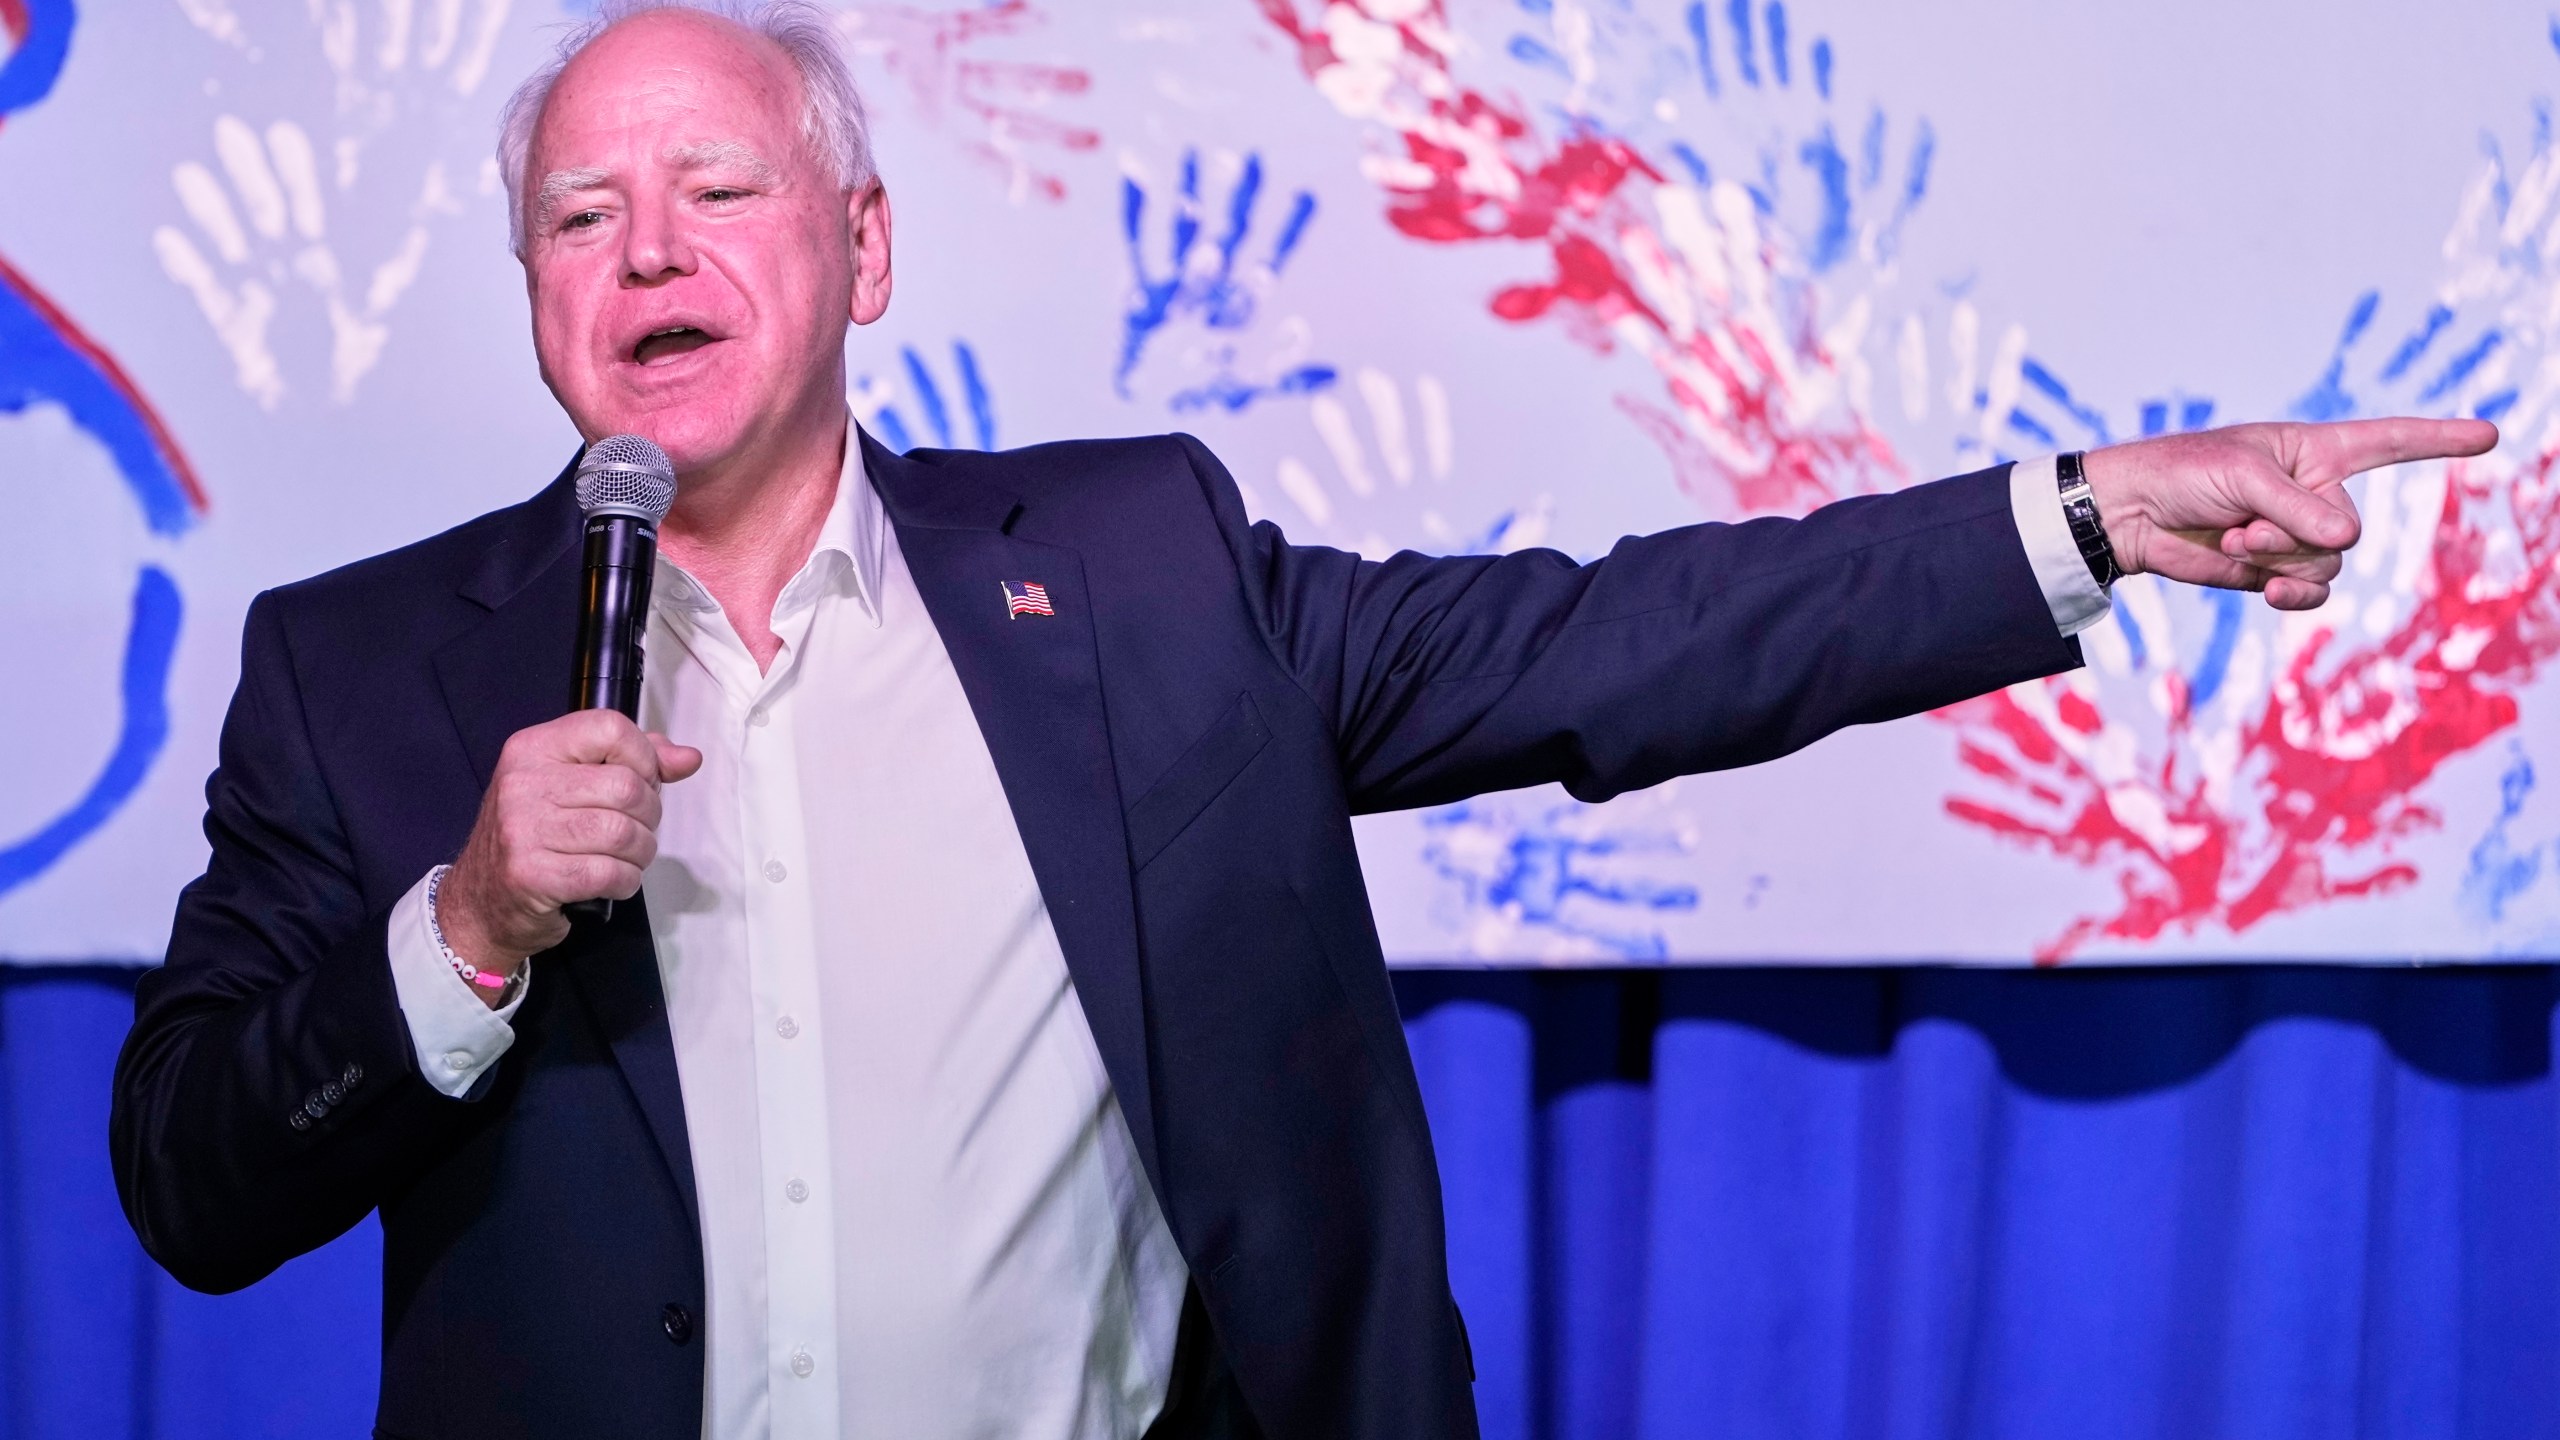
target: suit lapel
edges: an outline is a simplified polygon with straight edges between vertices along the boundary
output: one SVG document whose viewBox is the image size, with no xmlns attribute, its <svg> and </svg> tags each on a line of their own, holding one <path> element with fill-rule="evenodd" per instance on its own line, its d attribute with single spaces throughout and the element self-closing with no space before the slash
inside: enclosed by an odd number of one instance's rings
<svg viewBox="0 0 2560 1440">
<path fill-rule="evenodd" d="M 461 593 L 490 612 L 482 621 L 436 651 L 433 662 L 440 687 L 480 786 L 485 790 L 505 743 L 513 733 L 564 714 L 572 692 L 581 574 L 580 525 L 568 472 L 523 507 L 517 521 L 498 537 Z M 564 944 L 544 957 L 543 983 L 560 982 L 575 994 L 616 1058 L 689 1210 L 697 1214 L 694 1177 L 672 1042 L 644 902 L 618 902 L 606 924 L 581 923 Z"/>
<path fill-rule="evenodd" d="M 894 523 L 898 544 L 952 662 L 992 758 L 1124 1117 L 1151 1170 L 1157 1169 L 1133 886 L 1117 776 L 1111 753 L 1089 594 L 1077 551 L 1014 537 L 1009 531 L 1024 509 L 1016 499 L 971 480 L 894 455 L 862 435 L 864 465 Z M 1044 585 L 1055 615 L 1011 617 L 1002 585 L 1019 592 L 1026 582 Z"/>
</svg>

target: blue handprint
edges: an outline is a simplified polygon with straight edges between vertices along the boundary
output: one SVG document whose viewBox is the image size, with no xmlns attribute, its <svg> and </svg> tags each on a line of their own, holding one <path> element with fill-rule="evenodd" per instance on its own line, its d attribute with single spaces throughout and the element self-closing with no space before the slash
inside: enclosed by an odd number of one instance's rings
<svg viewBox="0 0 2560 1440">
<path fill-rule="evenodd" d="M 1167 242 L 1167 267 L 1160 276 L 1150 271 L 1142 240 L 1149 197 L 1136 178 L 1123 179 L 1122 225 L 1132 273 L 1132 288 L 1113 385 L 1124 398 L 1130 397 L 1130 381 L 1154 338 L 1181 319 L 1231 337 L 1253 327 L 1262 297 L 1290 262 L 1318 207 L 1312 192 L 1297 191 L 1265 256 L 1257 262 L 1242 258 L 1262 192 L 1263 172 L 1260 154 L 1249 154 L 1226 205 L 1225 227 L 1205 251 L 1202 247 L 1203 213 L 1199 156 L 1195 149 L 1184 156 Z M 1209 379 L 1173 394 L 1169 404 L 1178 411 L 1218 408 L 1237 412 L 1266 396 L 1311 393 L 1328 387 L 1337 379 L 1334 367 L 1283 358 L 1258 379 L 1239 372 L 1233 340 L 1220 340 L 1211 346 Z"/>
<path fill-rule="evenodd" d="M 1669 954 L 1668 938 L 1659 930 L 1621 928 L 1605 921 L 1652 912 L 1694 912 L 1701 898 L 1695 885 L 1604 873 L 1636 856 L 1686 854 L 1690 843 L 1678 830 L 1627 824 L 1603 825 L 1590 807 L 1567 803 L 1521 818 L 1508 805 L 1478 801 L 1447 806 L 1426 816 L 1425 862 L 1456 887 L 1464 911 L 1493 914 L 1513 925 L 1578 941 L 1623 960 L 1661 960 Z"/>
<path fill-rule="evenodd" d="M 1828 40 L 1818 37 L 1810 47 L 1811 79 L 1823 112 L 1817 128 L 1794 146 L 1794 160 L 1814 181 L 1819 203 L 1808 246 L 1808 263 L 1819 274 L 1851 255 L 1854 240 L 1853 213 L 1859 208 L 1889 207 L 1874 223 L 1877 258 L 1889 258 L 1897 245 L 1901 225 L 1926 196 L 1935 149 L 1934 131 L 1924 118 L 1916 124 L 1896 174 L 1889 174 L 1887 120 L 1881 108 L 1870 107 L 1853 158 L 1840 142 L 1829 112 L 1833 96 L 1834 55 Z M 1776 0 L 1763 6 L 1756 34 L 1750 0 L 1728 0 L 1725 17 L 1738 74 L 1748 89 L 1763 88 L 1757 57 L 1765 51 L 1773 89 L 1793 90 L 1788 9 Z M 1702 85 L 1712 100 L 1722 94 L 1715 67 L 1712 23 L 1705 0 L 1693 0 L 1685 12 Z M 1777 145 L 1763 145 L 1757 158 L 1758 182 L 1749 187 L 1763 212 L 1776 212 L 1783 173 Z M 1692 150 L 1681 157 L 1702 181 L 1705 177 L 1703 161 Z"/>
<path fill-rule="evenodd" d="M 2560 885 L 2545 883 L 2560 875 L 2560 838 L 2520 842 L 2510 833 L 2527 814 L 2529 802 L 2537 787 L 2537 772 L 2523 745 L 2510 742 L 2508 765 L 2500 778 L 2500 806 L 2496 818 L 2470 852 L 2461 890 L 2462 904 L 2479 924 L 2511 932 L 2496 951 L 2511 955 L 2548 955 L 2560 951 Z"/>
<path fill-rule="evenodd" d="M 2464 386 L 2507 341 L 2506 331 L 2496 318 L 2471 321 L 2472 328 L 2451 355 L 2426 364 L 2441 338 L 2463 329 L 2452 306 L 2435 302 L 2393 348 L 2369 383 L 2374 390 L 2401 392 L 2388 407 L 2433 409 Z M 2368 291 L 2355 302 L 2319 381 L 2290 407 L 2294 417 L 2309 420 L 2343 419 L 2371 409 L 2346 388 L 2347 365 L 2372 325 L 2381 304 L 2380 291 Z M 2473 401 L 2469 409 L 2476 418 L 2497 421 L 2506 416 L 2522 396 L 2519 386 L 2504 384 Z"/>
<path fill-rule="evenodd" d="M 903 453 L 916 445 L 916 434 L 899 408 L 897 384 L 865 374 L 858 377 L 853 388 L 858 419 L 876 431 L 880 440 L 891 450 Z M 904 346 L 902 356 L 907 391 L 934 446 L 947 449 L 959 446 L 950 406 L 926 359 L 912 346 Z M 965 340 L 955 340 L 951 348 L 962 401 L 966 405 L 973 447 L 982 451 L 996 449 L 996 424 L 992 400 L 974 350 Z"/>
<path fill-rule="evenodd" d="M 1521 9 L 1546 20 L 1549 36 L 1514 35 L 1505 49 L 1513 59 L 1572 83 L 1565 116 L 1576 129 L 1607 129 L 1631 140 L 1650 131 L 1693 183 L 1710 184 L 1720 168 L 1749 192 L 1763 216 L 1782 218 L 1799 174 L 1810 180 L 1811 210 L 1793 217 L 1808 267 L 1819 275 L 1871 245 L 1876 262 L 1892 258 L 1902 225 L 1927 195 L 1936 142 L 1929 123 L 1920 120 L 1895 156 L 1885 113 L 1873 106 L 1855 127 L 1855 143 L 1842 142 L 1849 123 L 1835 119 L 1835 55 L 1828 38 L 1814 37 L 1799 68 L 1790 11 L 1783 0 L 1693 0 L 1682 9 L 1682 35 L 1665 35 L 1632 11 L 1577 10 L 1568 25 L 1549 0 L 1522 0 Z M 1675 119 L 1697 95 L 1687 88 L 1692 77 L 1708 104 L 1710 135 Z M 1637 58 L 1632 65 L 1601 67 L 1592 57 L 1600 50 Z"/>
</svg>

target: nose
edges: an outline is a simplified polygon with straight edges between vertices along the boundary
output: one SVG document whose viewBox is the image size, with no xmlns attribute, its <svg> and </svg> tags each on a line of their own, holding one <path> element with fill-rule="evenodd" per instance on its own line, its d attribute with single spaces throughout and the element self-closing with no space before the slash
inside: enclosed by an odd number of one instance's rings
<svg viewBox="0 0 2560 1440">
<path fill-rule="evenodd" d="M 674 205 L 655 197 L 634 200 L 624 234 L 623 285 L 627 287 L 651 286 L 693 274 L 697 261 Z"/>
</svg>

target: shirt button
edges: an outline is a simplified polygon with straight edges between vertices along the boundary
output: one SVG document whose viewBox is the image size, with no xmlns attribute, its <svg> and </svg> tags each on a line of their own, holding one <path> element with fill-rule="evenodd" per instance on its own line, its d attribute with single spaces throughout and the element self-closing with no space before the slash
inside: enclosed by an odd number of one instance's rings
<svg viewBox="0 0 2560 1440">
<path fill-rule="evenodd" d="M 473 1057 L 467 1052 L 457 1050 L 447 1052 L 442 1059 L 451 1070 L 460 1071 L 470 1067 Z"/>
<path fill-rule="evenodd" d="M 795 1038 L 801 1030 L 792 1017 L 786 1015 L 779 1018 L 775 1027 L 778 1035 L 786 1041 Z"/>
<path fill-rule="evenodd" d="M 787 878 L 788 872 L 785 866 L 778 860 L 768 860 L 763 867 L 762 873 L 769 882 L 780 883 Z"/>
<path fill-rule="evenodd" d="M 789 1363 L 792 1374 L 802 1378 L 808 1378 L 815 1370 L 815 1360 L 805 1347 L 794 1350 Z"/>
<path fill-rule="evenodd" d="M 795 1178 L 788 1182 L 784 1188 L 787 1196 L 794 1203 L 804 1203 L 809 1193 L 809 1188 L 803 1180 Z"/>
<path fill-rule="evenodd" d="M 748 723 L 752 726 L 759 728 L 767 727 L 770 722 L 769 710 L 764 706 L 759 705 L 752 709 L 748 717 Z"/>
</svg>

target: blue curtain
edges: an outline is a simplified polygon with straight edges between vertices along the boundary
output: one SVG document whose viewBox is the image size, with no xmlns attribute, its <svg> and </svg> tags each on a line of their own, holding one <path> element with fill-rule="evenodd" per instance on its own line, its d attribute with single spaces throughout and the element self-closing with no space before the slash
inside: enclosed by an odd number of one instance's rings
<svg viewBox="0 0 2560 1440">
<path fill-rule="evenodd" d="M 1715 970 L 1571 974 L 1405 973 L 1398 983 L 1446 1177 L 1452 1267 L 1473 1340 L 1489 1437 L 2560 1437 L 2560 1095 L 2550 1068 L 2560 972 L 2547 966 L 2405 971 L 2254 967 L 2199 971 Z M 118 1214 L 102 1151 L 110 1070 L 129 1012 L 129 974 L 110 970 L 0 970 L 0 1433 L 10 1437 L 353 1436 L 370 1421 L 379 1240 L 370 1226 L 231 1298 L 188 1295 L 143 1260 Z"/>
</svg>

